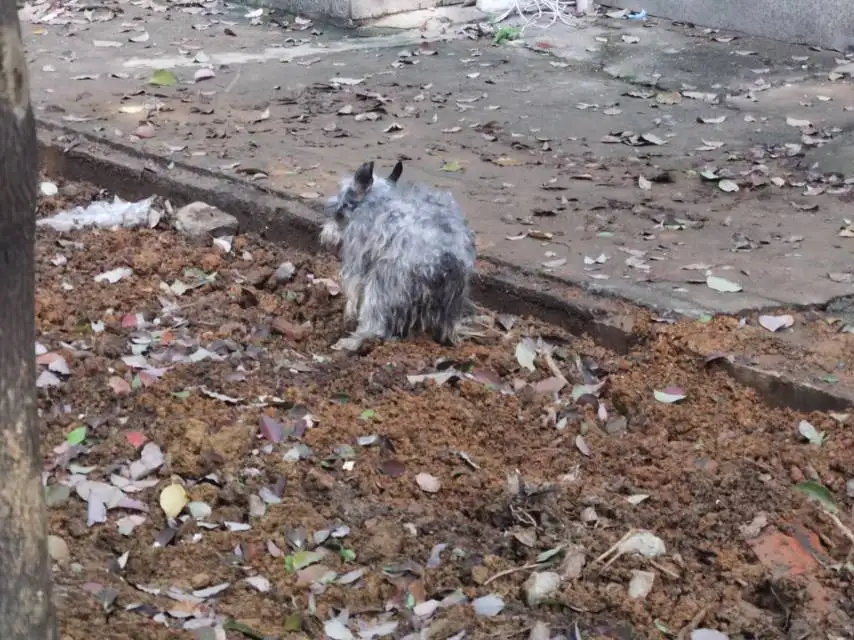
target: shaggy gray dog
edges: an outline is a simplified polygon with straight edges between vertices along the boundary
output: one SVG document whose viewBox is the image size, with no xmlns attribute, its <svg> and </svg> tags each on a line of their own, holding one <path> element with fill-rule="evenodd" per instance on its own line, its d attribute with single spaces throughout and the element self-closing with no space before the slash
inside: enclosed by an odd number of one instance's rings
<svg viewBox="0 0 854 640">
<path fill-rule="evenodd" d="M 451 192 L 419 184 L 398 183 L 404 166 L 399 161 L 388 178 L 374 175 L 374 162 L 366 162 L 351 176 L 342 181 L 339 193 L 328 201 L 329 218 L 322 229 L 321 244 L 340 248 L 341 260 L 340 281 L 346 300 L 345 319 L 359 319 L 356 331 L 332 347 L 338 350 L 357 350 L 365 339 L 406 337 L 416 330 L 424 331 L 443 344 L 455 344 L 458 338 L 458 328 L 468 301 L 469 283 L 475 260 L 475 237 Z"/>
</svg>

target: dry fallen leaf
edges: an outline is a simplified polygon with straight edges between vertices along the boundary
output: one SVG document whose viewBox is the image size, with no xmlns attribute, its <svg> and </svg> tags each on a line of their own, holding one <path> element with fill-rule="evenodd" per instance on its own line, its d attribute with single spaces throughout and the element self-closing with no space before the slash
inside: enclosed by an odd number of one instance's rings
<svg viewBox="0 0 854 640">
<path fill-rule="evenodd" d="M 721 292 L 730 293 L 734 293 L 742 291 L 742 286 L 739 284 L 714 275 L 708 275 L 706 281 L 707 286 L 712 289 Z"/>
<path fill-rule="evenodd" d="M 437 493 L 441 487 L 440 481 L 435 477 L 427 473 L 422 472 L 416 475 L 415 479 L 420 489 L 428 493 Z"/>
<path fill-rule="evenodd" d="M 653 572 L 640 570 L 633 570 L 628 589 L 630 599 L 642 600 L 649 594 L 652 589 L 656 573 Z"/>
<path fill-rule="evenodd" d="M 116 395 L 127 395 L 131 393 L 131 385 L 125 380 L 118 376 L 110 376 L 108 383 L 110 387 Z"/>
<path fill-rule="evenodd" d="M 685 391 L 677 387 L 669 387 L 663 390 L 654 390 L 654 398 L 659 402 L 666 404 L 674 404 L 682 401 L 687 397 Z"/>
<path fill-rule="evenodd" d="M 184 487 L 178 484 L 171 484 L 163 489 L 160 495 L 159 502 L 162 509 L 167 516 L 171 518 L 176 518 L 184 508 L 188 501 L 188 496 Z"/>
<path fill-rule="evenodd" d="M 208 79 L 211 79 L 215 77 L 215 73 L 213 69 L 208 67 L 198 68 L 194 73 L 194 81 L 197 82 Z"/>
<path fill-rule="evenodd" d="M 787 125 L 794 127 L 800 128 L 804 128 L 812 126 L 812 124 L 809 120 L 793 118 L 794 117 L 787 117 L 786 120 Z"/>
<path fill-rule="evenodd" d="M 547 269 L 554 269 L 562 266 L 566 264 L 567 260 L 566 258 L 560 258 L 552 260 L 543 262 L 542 266 Z"/>
<path fill-rule="evenodd" d="M 769 315 L 760 315 L 758 321 L 761 326 L 771 332 L 775 332 L 783 328 L 788 328 L 794 326 L 794 317 L 788 314 L 779 316 Z"/>
<path fill-rule="evenodd" d="M 584 438 L 581 434 L 577 434 L 575 440 L 575 444 L 580 453 L 585 456 L 588 457 L 592 454 Z"/>
</svg>

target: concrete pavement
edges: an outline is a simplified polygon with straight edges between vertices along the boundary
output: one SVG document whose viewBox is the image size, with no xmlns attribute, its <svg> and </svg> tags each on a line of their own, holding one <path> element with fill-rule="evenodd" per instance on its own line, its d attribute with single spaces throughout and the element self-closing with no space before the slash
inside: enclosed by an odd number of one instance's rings
<svg viewBox="0 0 854 640">
<path fill-rule="evenodd" d="M 483 255 L 613 296 L 690 313 L 733 312 L 755 307 L 817 305 L 854 293 L 853 232 L 840 234 L 854 215 L 847 176 L 822 174 L 824 166 L 847 174 L 849 166 L 835 155 L 852 126 L 854 88 L 839 54 L 673 25 L 600 17 L 542 31 L 528 29 L 520 41 L 492 46 L 490 37 L 472 39 L 478 28 L 453 25 L 454 12 L 423 13 L 412 29 L 393 29 L 395 21 L 347 34 L 309 22 L 245 9 L 223 12 L 217 3 L 169 3 L 142 0 L 84 10 L 47 8 L 48 21 L 38 7 L 25 8 L 24 32 L 31 54 L 33 98 L 40 118 L 300 197 L 311 207 L 333 188 L 340 174 L 371 158 L 390 167 L 398 156 L 407 158 L 406 176 L 453 188 L 470 217 Z M 706 271 L 743 288 L 729 294 L 707 286 Z M 172 79 L 178 81 L 151 85 L 151 78 Z"/>
</svg>

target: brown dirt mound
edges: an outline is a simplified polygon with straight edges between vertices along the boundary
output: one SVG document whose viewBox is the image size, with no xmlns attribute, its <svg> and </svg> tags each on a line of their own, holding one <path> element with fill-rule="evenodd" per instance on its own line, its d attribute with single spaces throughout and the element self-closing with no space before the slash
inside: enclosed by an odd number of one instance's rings
<svg viewBox="0 0 854 640">
<path fill-rule="evenodd" d="M 420 339 L 376 345 L 362 357 L 333 354 L 328 347 L 345 332 L 340 294 L 316 278 L 336 278 L 336 261 L 238 236 L 231 253 L 188 242 L 168 229 L 38 234 L 38 343 L 66 360 L 71 373 L 38 393 L 48 485 L 50 533 L 67 541 L 71 555 L 58 557 L 55 575 L 63 640 L 169 638 L 349 637 L 383 622 L 392 637 L 463 638 L 550 637 L 542 630 L 583 638 L 688 637 L 692 628 L 707 627 L 742 638 L 820 637 L 851 632 L 850 542 L 828 516 L 792 488 L 805 479 L 821 482 L 840 506 L 840 522 L 852 521 L 846 483 L 854 474 L 852 430 L 842 416 L 801 415 L 764 406 L 752 391 L 688 354 L 686 344 L 704 334 L 703 350 L 730 350 L 735 326 L 722 319 L 703 329 L 697 323 L 655 324 L 639 314 L 646 340 L 636 351 L 621 357 L 531 319 L 518 319 L 509 331 L 502 323 L 453 350 Z M 117 484 L 128 462 L 140 459 L 141 437 L 163 450 L 163 465 L 148 476 L 154 484 L 126 494 L 142 511 L 110 508 L 106 520 L 87 526 L 87 505 L 74 490 L 66 498 L 61 485 L 92 481 Z M 667 552 L 653 559 L 627 553 L 611 563 L 596 560 L 631 530 L 649 531 L 663 541 Z M 532 373 L 519 364 L 517 345 L 526 337 L 555 345 L 554 363 L 570 381 L 555 400 L 552 374 L 540 356 Z M 169 522 L 159 504 L 160 491 L 176 482 L 210 515 Z M 561 578 L 541 604 L 526 604 L 524 584 L 533 573 L 554 572 Z M 69 197 L 42 202 L 42 216 L 89 197 L 96 191 L 80 185 Z M 498 595 L 504 608 L 493 617 L 476 616 L 471 599 Z M 411 383 L 406 376 L 450 368 L 461 373 L 446 382 Z M 827 435 L 821 446 L 808 444 L 796 431 L 803 418 Z M 257 436 L 264 416 L 287 432 L 279 443 Z M 656 401 L 653 391 L 679 386 L 688 397 L 675 405 Z M 80 424 L 88 428 L 83 446 L 64 453 L 67 435 Z M 292 281 L 276 284 L 269 276 L 285 260 L 297 267 Z M 131 267 L 134 274 L 111 285 L 93 277 L 119 267 Z M 571 401 L 571 388 L 605 379 L 601 391 Z M 652 574 L 655 582 L 646 597 L 630 598 L 629 587 Z M 130 532 L 121 529 L 130 515 L 144 516 Z M 191 630 L 219 621 L 225 631 Z M 228 583 L 218 594 L 197 591 Z"/>
</svg>

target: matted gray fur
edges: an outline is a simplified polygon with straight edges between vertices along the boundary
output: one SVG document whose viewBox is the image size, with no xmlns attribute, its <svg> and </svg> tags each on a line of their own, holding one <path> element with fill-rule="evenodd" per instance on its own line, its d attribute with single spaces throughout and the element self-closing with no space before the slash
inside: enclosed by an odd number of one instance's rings
<svg viewBox="0 0 854 640">
<path fill-rule="evenodd" d="M 346 299 L 345 318 L 359 320 L 355 332 L 338 342 L 333 348 L 356 350 L 365 339 L 406 337 L 417 331 L 424 331 L 441 343 L 452 344 L 458 340 L 458 329 L 468 302 L 469 285 L 475 262 L 475 238 L 456 200 L 449 191 L 414 183 L 398 183 L 403 167 L 399 161 L 388 178 L 374 175 L 374 162 L 366 162 L 352 175 L 342 181 L 339 193 L 328 200 L 328 218 L 321 232 L 321 244 L 340 248 L 341 265 L 340 281 Z"/>
</svg>

